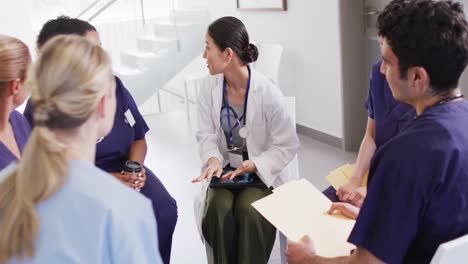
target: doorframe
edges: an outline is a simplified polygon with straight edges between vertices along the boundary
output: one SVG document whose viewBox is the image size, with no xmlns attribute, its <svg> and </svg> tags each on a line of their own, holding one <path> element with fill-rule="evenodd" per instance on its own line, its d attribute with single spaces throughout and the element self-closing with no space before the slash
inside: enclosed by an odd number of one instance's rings
<svg viewBox="0 0 468 264">
<path fill-rule="evenodd" d="M 342 148 L 347 151 L 358 151 L 365 132 L 367 121 L 367 113 L 364 107 L 364 103 L 368 93 L 368 45 L 366 32 L 365 9 L 365 5 L 364 0 L 355 0 L 351 1 L 343 0 L 339 0 L 341 48 L 342 96 L 342 105 L 343 143 Z"/>
</svg>

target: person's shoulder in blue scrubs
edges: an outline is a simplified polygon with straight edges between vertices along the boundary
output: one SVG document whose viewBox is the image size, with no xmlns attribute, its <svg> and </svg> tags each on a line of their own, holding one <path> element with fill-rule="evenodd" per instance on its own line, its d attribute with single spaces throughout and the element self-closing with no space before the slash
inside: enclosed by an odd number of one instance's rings
<svg viewBox="0 0 468 264">
<path fill-rule="evenodd" d="M 333 202 L 347 202 L 360 207 L 365 197 L 366 187 L 360 187 L 365 173 L 369 170 L 369 165 L 374 151 L 404 129 L 413 119 L 416 114 L 413 107 L 403 102 L 399 102 L 393 97 L 392 92 L 384 75 L 380 71 L 382 61 L 373 64 L 369 79 L 369 86 L 368 95 L 365 104 L 365 108 L 367 109 L 368 117 L 367 131 L 362 141 L 355 170 L 353 172 L 352 179 L 349 184 L 345 185 L 337 191 L 334 187 L 331 186 L 324 190 L 323 194 Z M 368 152 L 371 148 L 373 152 L 366 156 L 363 152 Z"/>
<path fill-rule="evenodd" d="M 34 107 L 31 101 L 31 99 L 28 99 L 24 110 L 23 115 L 26 120 L 29 124 L 31 128 L 34 127 L 33 115 L 34 111 Z"/>
<path fill-rule="evenodd" d="M 116 77 L 116 112 L 113 127 L 111 131 L 102 141 L 97 144 L 96 155 L 96 166 L 108 172 L 121 172 L 123 165 L 128 158 L 129 151 L 134 141 L 144 139 L 146 134 L 149 130 L 148 126 L 138 109 L 136 104 L 129 92 L 118 77 Z"/>
<path fill-rule="evenodd" d="M 388 263 L 429 263 L 438 246 L 443 243 L 468 233 L 468 205 L 466 201 L 468 197 L 468 102 L 463 100 L 435 106 L 427 110 L 420 116 L 404 131 L 391 140 L 377 151 L 370 172 L 373 176 L 369 183 L 367 198 L 361 209 L 354 228 L 348 242 L 365 248 L 382 260 Z"/>
<path fill-rule="evenodd" d="M 368 97 L 365 103 L 366 108 L 368 113 L 368 117 L 374 120 L 375 128 L 375 143 L 377 149 L 383 144 L 396 135 L 404 128 L 406 123 L 411 121 L 415 114 L 413 107 L 403 102 L 399 102 L 394 98 L 384 74 L 382 74 L 380 68 L 381 68 L 382 60 L 373 65 L 369 81 L 370 83 Z"/>
<path fill-rule="evenodd" d="M 28 123 L 21 113 L 15 110 L 10 113 L 9 123 L 10 122 L 16 141 L 16 142 L 21 154 L 22 152 L 31 132 L 31 129 Z M 0 142 L 0 170 L 5 168 L 12 162 L 16 161 L 17 157 L 9 150 L 3 142 Z"/>
<path fill-rule="evenodd" d="M 127 159 L 131 146 L 134 141 L 144 139 L 146 134 L 149 130 L 148 126 L 138 109 L 136 104 L 133 98 L 120 79 L 115 76 L 116 82 L 116 112 L 114 121 L 114 125 L 111 131 L 102 141 L 97 144 L 96 157 L 96 166 L 108 172 L 121 172 L 124 163 Z M 29 99 L 23 114 L 24 116 L 31 126 L 33 126 L 33 119 L 34 107 L 31 101 Z"/>
</svg>

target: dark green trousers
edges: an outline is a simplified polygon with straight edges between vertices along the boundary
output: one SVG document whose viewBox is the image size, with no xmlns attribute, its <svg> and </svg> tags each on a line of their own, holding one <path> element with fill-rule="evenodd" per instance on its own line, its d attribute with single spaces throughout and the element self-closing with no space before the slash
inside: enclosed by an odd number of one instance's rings
<svg viewBox="0 0 468 264">
<path fill-rule="evenodd" d="M 252 203 L 272 193 L 271 189 L 252 187 L 240 189 L 208 188 L 207 194 L 206 207 L 203 219 L 202 226 L 203 234 L 207 242 L 213 249 L 214 262 L 217 264 L 260 264 L 267 263 L 274 244 L 277 229 L 273 226 L 260 214 L 251 206 Z"/>
</svg>

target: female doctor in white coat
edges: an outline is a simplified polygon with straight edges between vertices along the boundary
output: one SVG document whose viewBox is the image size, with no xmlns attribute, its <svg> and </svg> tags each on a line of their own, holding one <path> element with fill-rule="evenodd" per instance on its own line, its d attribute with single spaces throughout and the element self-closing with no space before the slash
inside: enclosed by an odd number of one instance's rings
<svg viewBox="0 0 468 264">
<path fill-rule="evenodd" d="M 219 177 L 223 180 L 230 180 L 248 173 L 255 173 L 261 181 L 260 186 L 236 189 L 226 188 L 207 188 L 201 227 L 206 242 L 213 248 L 214 263 L 229 263 L 258 264 L 267 263 L 274 243 L 276 231 L 274 227 L 257 212 L 250 204 L 272 193 L 272 189 L 286 182 L 290 177 L 284 169 L 295 156 L 299 147 L 299 143 L 295 128 L 287 111 L 283 105 L 281 92 L 269 79 L 250 68 L 249 63 L 254 62 L 258 56 L 257 48 L 249 42 L 248 34 L 243 23 L 235 17 L 223 17 L 210 24 L 206 37 L 206 47 L 203 55 L 207 62 L 210 74 L 216 76 L 206 78 L 202 84 L 198 98 L 199 126 L 196 133 L 201 159 L 205 167 L 201 175 L 192 182 L 210 182 L 212 177 Z M 223 175 L 224 167 L 230 167 L 236 169 Z"/>
</svg>

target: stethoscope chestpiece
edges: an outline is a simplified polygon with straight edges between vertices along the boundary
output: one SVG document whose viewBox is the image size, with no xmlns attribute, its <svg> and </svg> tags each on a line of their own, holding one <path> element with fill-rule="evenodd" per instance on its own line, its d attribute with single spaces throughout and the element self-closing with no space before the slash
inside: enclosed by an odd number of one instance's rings
<svg viewBox="0 0 468 264">
<path fill-rule="evenodd" d="M 242 126 L 239 130 L 238 133 L 241 138 L 246 139 L 249 135 L 249 131 L 247 127 L 246 126 Z"/>
</svg>

